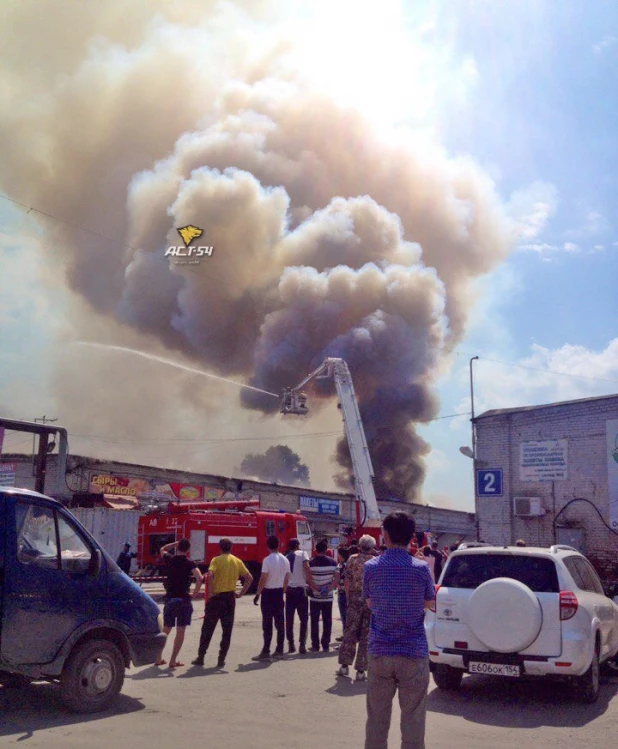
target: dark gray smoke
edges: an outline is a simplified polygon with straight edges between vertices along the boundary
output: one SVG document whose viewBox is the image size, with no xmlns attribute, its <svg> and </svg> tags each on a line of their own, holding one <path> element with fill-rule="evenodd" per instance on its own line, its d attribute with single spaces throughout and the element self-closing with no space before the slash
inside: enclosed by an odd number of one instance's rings
<svg viewBox="0 0 618 749">
<path fill-rule="evenodd" d="M 50 70 L 51 27 L 68 22 L 56 3 L 40 2 L 35 25 L 17 3 L 4 12 L 2 59 L 14 73 L 13 85 L 4 89 L 0 137 L 6 145 L 0 156 L 3 186 L 20 200 L 118 241 L 106 241 L 63 224 L 42 222 L 49 235 L 50 277 L 59 277 L 99 315 L 95 325 L 86 315 L 75 325 L 81 336 L 110 340 L 100 320 L 108 320 L 110 330 L 130 330 L 134 340 L 188 356 L 213 372 L 242 379 L 274 393 L 299 382 L 327 356 L 344 357 L 353 375 L 380 491 L 413 499 L 422 485 L 427 446 L 414 429 L 438 414 L 434 383 L 447 364 L 443 349 L 462 339 L 472 298 L 471 283 L 501 262 L 509 250 L 510 230 L 490 178 L 469 159 L 452 159 L 419 143 L 413 133 L 380 136 L 361 116 L 303 85 L 293 72 L 281 66 L 281 38 L 263 42 L 248 11 L 253 4 L 151 3 L 126 20 L 122 2 L 112 0 L 71 17 L 71 32 L 55 69 Z M 204 230 L 202 242 L 215 250 L 197 265 L 177 265 L 164 256 L 166 246 L 179 243 L 176 229 L 189 223 Z M 140 418 L 123 406 L 114 422 L 127 421 L 127 432 L 162 428 L 152 409 L 144 409 Z M 106 401 L 117 399 L 118 384 L 112 379 L 89 405 L 93 418 L 107 421 Z M 67 409 L 79 410 L 75 371 L 59 384 Z M 243 406 L 269 414 L 276 408 L 276 400 L 245 391 Z M 26 36 L 40 63 L 22 64 L 23 48 L 14 41 Z M 341 468 L 349 468 L 348 453 L 340 443 L 336 458 Z M 187 408 L 204 405 L 194 391 L 186 391 Z M 314 398 L 332 398 L 332 388 L 315 388 Z M 121 390 L 130 401 L 129 374 L 123 372 Z"/>
<path fill-rule="evenodd" d="M 277 445 L 269 448 L 262 454 L 246 454 L 240 466 L 240 470 L 244 475 L 262 481 L 287 485 L 295 485 L 310 486 L 309 468 L 301 462 L 300 457 L 286 445 Z"/>
</svg>

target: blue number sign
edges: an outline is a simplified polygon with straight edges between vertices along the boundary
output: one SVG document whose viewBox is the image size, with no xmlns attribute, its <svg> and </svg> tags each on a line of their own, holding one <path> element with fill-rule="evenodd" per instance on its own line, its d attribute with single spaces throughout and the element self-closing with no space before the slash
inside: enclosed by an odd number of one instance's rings
<svg viewBox="0 0 618 749">
<path fill-rule="evenodd" d="M 476 474 L 477 482 L 477 496 L 482 497 L 499 497 L 503 496 L 503 474 L 502 469 L 493 469 L 489 470 L 477 470 Z"/>
</svg>

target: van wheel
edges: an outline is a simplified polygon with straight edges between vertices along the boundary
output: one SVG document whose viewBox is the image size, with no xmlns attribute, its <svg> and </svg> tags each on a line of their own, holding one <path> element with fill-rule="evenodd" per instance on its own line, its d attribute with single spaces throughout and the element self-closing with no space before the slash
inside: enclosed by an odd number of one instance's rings
<svg viewBox="0 0 618 749">
<path fill-rule="evenodd" d="M 455 690 L 460 687 L 463 676 L 463 670 L 455 668 L 445 664 L 435 664 L 435 667 L 433 671 L 433 678 L 438 688 L 446 690 Z"/>
<path fill-rule="evenodd" d="M 118 695 L 123 685 L 125 670 L 122 654 L 115 644 L 106 640 L 90 640 L 77 645 L 70 655 L 65 665 L 60 678 L 61 697 L 66 706 L 72 711 L 80 713 L 91 713 L 106 709 Z"/>
<path fill-rule="evenodd" d="M 574 684 L 576 695 L 580 701 L 589 704 L 595 703 L 599 695 L 600 685 L 600 666 L 597 648 L 596 646 L 589 669 L 583 675 L 574 677 Z"/>
</svg>

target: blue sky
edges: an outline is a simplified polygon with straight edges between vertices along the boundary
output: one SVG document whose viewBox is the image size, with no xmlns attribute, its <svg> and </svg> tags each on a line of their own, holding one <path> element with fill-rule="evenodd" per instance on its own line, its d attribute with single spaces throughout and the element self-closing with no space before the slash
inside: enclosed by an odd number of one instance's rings
<svg viewBox="0 0 618 749">
<path fill-rule="evenodd" d="M 475 283 L 476 304 L 470 316 L 467 332 L 439 385 L 442 416 L 469 411 L 468 359 L 475 355 L 476 411 L 616 392 L 618 386 L 617 297 L 615 286 L 618 273 L 617 179 L 618 169 L 618 5 L 612 2 L 571 0 L 502 2 L 487 0 L 434 1 L 401 3 L 388 0 L 350 18 L 350 2 L 317 4 L 317 21 L 324 34 L 324 46 L 317 52 L 314 39 L 304 50 L 313 81 L 374 117 L 378 127 L 412 127 L 438 143 L 450 157 L 470 157 L 494 179 L 500 197 L 523 228 L 515 248 L 505 262 Z M 9 203 L 0 200 L 1 268 L 0 282 L 1 404 L 19 404 L 25 419 L 54 411 L 56 383 L 49 364 L 66 334 L 67 292 L 45 281 L 45 239 L 38 225 Z M 470 425 L 466 416 L 442 419 L 420 429 L 432 446 L 424 497 L 425 502 L 469 510 L 474 506 L 471 464 L 457 449 L 470 443 Z M 389 54 L 389 34 L 393 35 L 392 49 L 405 49 L 390 86 L 374 85 L 372 73 Z M 344 29 L 350 40 L 350 57 L 359 63 L 340 68 L 338 36 Z M 108 444 L 73 440 L 73 449 L 116 457 Z M 258 421 L 223 425 L 220 430 L 231 437 L 259 430 Z M 327 450 L 314 454 L 311 466 L 314 475 L 327 475 Z M 315 6 L 299 3 L 300 10 L 313 17 Z M 24 440 L 14 437 L 7 441 L 7 448 Z M 196 461 L 191 468 L 209 468 Z M 373 37 L 374 56 L 368 51 Z"/>
<path fill-rule="evenodd" d="M 609 2 L 568 2 L 514 3 L 460 2 L 448 35 L 460 54 L 473 57 L 479 76 L 457 118 L 441 125 L 442 139 L 452 153 L 467 153 L 493 173 L 504 196 L 538 181 L 554 187 L 553 205 L 540 232 L 523 242 L 506 263 L 484 281 L 483 315 L 478 315 L 460 349 L 481 357 L 475 366 L 477 413 L 480 409 L 522 405 L 617 391 L 618 373 L 615 351 L 602 355 L 616 336 L 618 257 L 616 215 L 618 150 L 617 121 L 618 6 Z M 460 356 L 452 376 L 442 384 L 443 408 L 448 409 L 467 385 L 468 362 Z M 446 479 L 446 472 L 461 461 L 450 457 L 443 470 L 431 476 L 426 488 L 441 492 L 448 482 L 456 490 L 457 479 Z M 547 375 L 483 360 L 495 359 L 516 364 L 527 363 L 529 367 L 581 374 L 581 378 Z M 456 439 L 443 437 L 447 430 L 437 424 L 429 428 L 432 443 L 456 449 Z M 463 424 L 452 429 L 464 444 Z M 549 351 L 532 355 L 533 344 Z M 506 377 L 502 388 L 496 388 L 495 379 Z M 453 4 L 440 3 L 441 13 Z"/>
</svg>

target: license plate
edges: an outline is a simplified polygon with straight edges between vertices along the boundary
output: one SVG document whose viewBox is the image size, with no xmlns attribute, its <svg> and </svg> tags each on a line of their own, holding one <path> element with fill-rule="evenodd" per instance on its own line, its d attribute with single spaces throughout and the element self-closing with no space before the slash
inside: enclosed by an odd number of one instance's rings
<svg viewBox="0 0 618 749">
<path fill-rule="evenodd" d="M 489 675 L 496 675 L 514 677 L 520 677 L 520 666 L 516 665 L 502 664 L 482 662 L 469 662 L 469 672 L 473 673 Z"/>
</svg>

